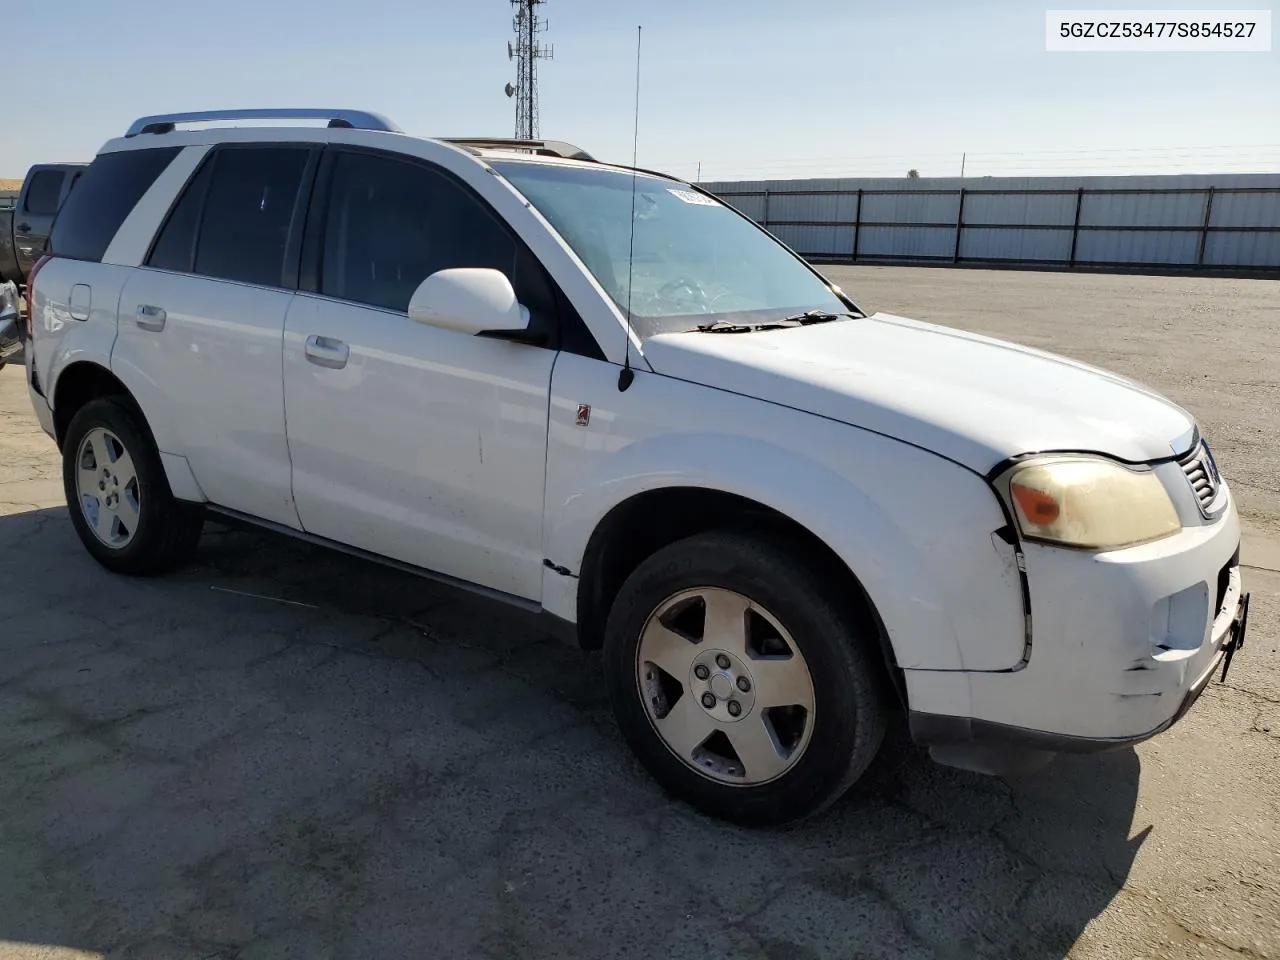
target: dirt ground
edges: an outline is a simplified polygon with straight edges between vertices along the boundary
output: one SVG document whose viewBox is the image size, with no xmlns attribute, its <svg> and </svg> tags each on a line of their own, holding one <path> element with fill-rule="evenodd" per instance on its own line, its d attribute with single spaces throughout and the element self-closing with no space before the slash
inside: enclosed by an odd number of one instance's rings
<svg viewBox="0 0 1280 960">
<path fill-rule="evenodd" d="M 18 367 L 0 377 L 0 960 L 263 958 L 760 958 L 766 960 L 833 958 L 1280 958 L 1280 562 L 1280 502 L 1276 331 L 1280 287 L 1262 282 L 862 268 L 831 270 L 863 305 L 979 329 L 1102 363 L 1160 386 L 1202 418 L 1248 520 L 1246 581 L 1254 596 L 1249 640 L 1225 685 L 1216 684 L 1166 736 L 1101 758 L 1064 757 L 1039 774 L 1009 782 L 938 768 L 896 733 L 864 782 L 829 814 L 797 828 L 749 832 L 706 819 L 664 797 L 630 758 L 607 711 L 599 660 L 553 641 L 520 616 L 419 580 L 286 540 L 209 527 L 196 563 L 181 574 L 149 582 L 112 577 L 95 565 L 76 541 L 64 507 L 56 451 L 34 423 Z"/>
</svg>

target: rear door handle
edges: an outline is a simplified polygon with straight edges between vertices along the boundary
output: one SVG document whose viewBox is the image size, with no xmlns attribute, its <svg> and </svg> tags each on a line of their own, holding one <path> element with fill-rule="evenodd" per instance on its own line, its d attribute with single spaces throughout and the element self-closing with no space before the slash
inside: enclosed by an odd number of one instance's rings
<svg viewBox="0 0 1280 960">
<path fill-rule="evenodd" d="M 16 229 L 20 232 L 25 234 L 29 234 L 32 230 L 31 226 L 27 223 L 23 223 L 18 225 Z"/>
<path fill-rule="evenodd" d="M 158 332 L 164 329 L 167 318 L 166 311 L 160 307 L 149 305 L 139 305 L 135 314 L 135 322 L 139 328 L 150 331 Z"/>
<path fill-rule="evenodd" d="M 349 347 L 343 342 L 336 339 L 315 335 L 307 336 L 305 347 L 305 353 L 308 361 L 319 366 L 335 369 L 340 369 L 346 366 L 349 358 Z"/>
</svg>

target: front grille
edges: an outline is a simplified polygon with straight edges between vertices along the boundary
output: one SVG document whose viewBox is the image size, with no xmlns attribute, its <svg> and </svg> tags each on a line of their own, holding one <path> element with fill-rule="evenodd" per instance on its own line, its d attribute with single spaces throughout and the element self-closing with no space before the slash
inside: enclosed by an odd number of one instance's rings
<svg viewBox="0 0 1280 960">
<path fill-rule="evenodd" d="M 1202 513 L 1208 516 L 1221 486 L 1221 478 L 1211 452 L 1203 440 L 1188 454 L 1178 462 L 1194 492 Z"/>
</svg>

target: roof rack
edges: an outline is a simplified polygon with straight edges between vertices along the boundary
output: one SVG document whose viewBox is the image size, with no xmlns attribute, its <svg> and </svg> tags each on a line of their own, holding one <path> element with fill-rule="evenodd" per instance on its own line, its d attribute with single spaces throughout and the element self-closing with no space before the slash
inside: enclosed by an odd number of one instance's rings
<svg viewBox="0 0 1280 960">
<path fill-rule="evenodd" d="M 279 119 L 300 120 L 328 120 L 328 126 L 390 132 L 402 132 L 398 126 L 379 114 L 361 110 L 301 108 L 236 109 L 177 113 L 141 117 L 130 126 L 125 136 L 132 137 L 142 134 L 160 134 L 173 132 L 177 124 L 214 121 Z"/>
<path fill-rule="evenodd" d="M 440 138 L 445 142 L 464 147 L 475 149 L 503 149 L 591 162 L 596 162 L 594 157 L 579 147 L 563 141 L 489 138 Z"/>
</svg>

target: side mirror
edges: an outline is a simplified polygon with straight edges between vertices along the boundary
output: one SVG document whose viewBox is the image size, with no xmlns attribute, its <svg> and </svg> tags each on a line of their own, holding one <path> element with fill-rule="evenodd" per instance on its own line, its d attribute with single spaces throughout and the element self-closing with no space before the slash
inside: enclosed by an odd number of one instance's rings
<svg viewBox="0 0 1280 960">
<path fill-rule="evenodd" d="M 407 314 L 415 322 L 472 335 L 536 343 L 542 338 L 529 332 L 530 315 L 528 309 L 520 304 L 510 281 L 501 271 L 490 268 L 450 268 L 432 274 L 422 281 L 409 302 Z"/>
</svg>

